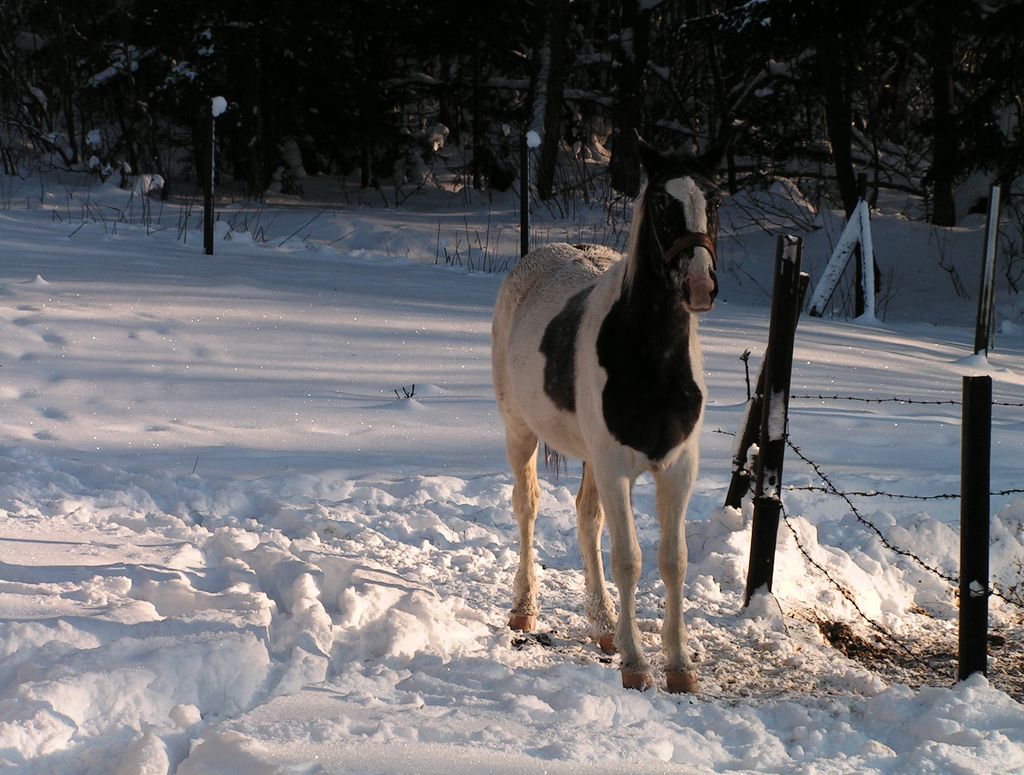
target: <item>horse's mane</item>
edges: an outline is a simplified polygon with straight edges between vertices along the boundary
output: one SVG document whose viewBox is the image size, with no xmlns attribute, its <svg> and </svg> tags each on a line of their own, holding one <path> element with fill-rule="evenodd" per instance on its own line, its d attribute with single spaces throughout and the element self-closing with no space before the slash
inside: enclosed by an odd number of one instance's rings
<svg viewBox="0 0 1024 775">
<path fill-rule="evenodd" d="M 647 183 L 642 186 L 633 209 L 633 219 L 627 240 L 625 257 L 626 265 L 623 282 L 623 295 L 628 295 L 632 288 L 637 269 L 641 230 L 645 219 L 646 207 Z"/>
</svg>

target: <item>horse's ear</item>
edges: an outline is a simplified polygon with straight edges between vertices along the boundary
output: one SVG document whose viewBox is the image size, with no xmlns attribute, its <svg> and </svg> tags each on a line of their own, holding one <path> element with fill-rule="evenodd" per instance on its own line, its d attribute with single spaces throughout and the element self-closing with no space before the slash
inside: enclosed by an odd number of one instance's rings
<svg viewBox="0 0 1024 775">
<path fill-rule="evenodd" d="M 666 159 L 662 154 L 645 141 L 637 133 L 637 140 L 642 164 L 648 176 L 652 177 L 662 171 L 666 168 Z"/>
</svg>

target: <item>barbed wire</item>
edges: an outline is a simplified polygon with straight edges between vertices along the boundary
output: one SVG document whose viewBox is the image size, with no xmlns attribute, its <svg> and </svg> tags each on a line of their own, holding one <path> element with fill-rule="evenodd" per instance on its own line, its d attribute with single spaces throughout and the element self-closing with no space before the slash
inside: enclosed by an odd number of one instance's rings
<svg viewBox="0 0 1024 775">
<path fill-rule="evenodd" d="M 898 397 L 874 398 L 857 396 L 814 394 L 791 394 L 790 399 L 842 400 L 869 403 L 890 403 L 936 405 L 960 405 L 961 401 L 953 399 L 936 400 L 905 398 Z"/>
<path fill-rule="evenodd" d="M 846 493 L 839 490 L 816 462 L 807 457 L 799 447 L 787 436 L 786 444 L 798 457 L 811 467 L 826 486 L 822 490 L 841 498 L 848 506 L 855 519 L 875 534 L 879 539 L 883 546 L 893 553 L 911 560 L 924 570 L 947 582 L 954 587 L 955 596 L 959 596 L 959 577 L 948 574 L 930 565 L 917 555 L 892 543 L 875 524 L 863 517 Z M 1008 596 L 989 584 L 987 590 L 989 596 L 996 597 L 1013 606 L 1024 609 L 1024 602 Z"/>
<path fill-rule="evenodd" d="M 962 401 L 954 399 L 935 400 L 894 396 L 879 398 L 834 394 L 830 395 L 824 394 L 791 394 L 789 399 L 816 400 L 838 400 L 868 403 L 895 403 L 915 405 L 961 405 Z M 1024 407 L 1024 402 L 991 401 L 993 406 L 1012 407 Z"/>
<path fill-rule="evenodd" d="M 891 542 L 881 531 L 877 526 L 862 516 L 857 508 L 847 495 L 838 489 L 817 463 L 806 456 L 800 448 L 787 436 L 786 442 L 788 447 L 802 460 L 814 470 L 816 475 L 825 483 L 826 491 L 841 498 L 848 506 L 856 519 L 876 535 L 884 546 L 895 554 L 908 558 L 925 570 L 955 586 L 959 586 L 959 578 L 946 573 L 930 565 L 917 555 L 912 552 L 902 549 Z"/>
<path fill-rule="evenodd" d="M 877 491 L 843 491 L 851 497 L 886 497 L 894 499 L 903 499 L 923 501 L 950 499 L 959 499 L 960 495 L 949 493 L 930 495 L 916 495 L 900 494 Z M 784 488 L 789 491 L 807 491 L 832 493 L 832 490 L 827 487 L 815 485 L 789 485 Z"/>
<path fill-rule="evenodd" d="M 960 494 L 946 493 L 931 495 L 910 495 L 891 493 L 880 491 L 840 491 L 817 463 L 812 460 L 786 435 L 787 446 L 815 471 L 816 475 L 825 483 L 824 487 L 816 485 L 788 486 L 783 489 L 790 491 L 815 491 L 834 495 L 844 500 L 856 519 L 877 536 L 885 548 L 898 555 L 910 559 L 926 571 L 954 586 L 954 596 L 959 597 L 959 577 L 950 575 L 930 565 L 914 553 L 900 548 L 887 539 L 878 527 L 864 517 L 849 498 L 851 497 L 887 497 L 891 498 L 923 501 L 960 498 Z M 990 584 L 987 590 L 989 596 L 996 597 L 1013 606 L 1024 609 L 1024 601 L 1007 596 Z M 1024 489 L 1015 488 L 990 492 L 990 496 L 1002 496 L 1016 494 L 1024 494 Z M 736 437 L 735 433 L 718 428 L 711 431 L 718 434 Z"/>
<path fill-rule="evenodd" d="M 893 493 L 878 490 L 870 491 L 842 491 L 847 495 L 854 497 L 884 497 L 892 499 L 900 499 L 920 501 L 945 500 L 955 500 L 961 497 L 959 493 L 943 493 L 928 495 L 924 495 Z M 783 488 L 788 491 L 807 491 L 834 494 L 834 490 L 827 486 L 811 485 L 788 485 Z M 1024 488 L 1009 488 L 1001 490 L 988 492 L 990 496 L 999 497 L 1020 494 L 1024 494 Z M 717 428 L 711 431 L 718 434 L 735 437 L 736 433 Z"/>
<path fill-rule="evenodd" d="M 955 500 L 961 497 L 959 493 L 944 493 L 928 495 L 902 494 L 876 490 L 872 491 L 843 491 L 851 497 L 884 497 L 892 499 L 902 499 L 920 501 L 943 500 Z M 831 493 L 832 491 L 827 487 L 815 485 L 790 485 L 783 488 L 790 491 L 811 491 Z M 989 496 L 1005 496 L 1017 494 L 1024 494 L 1024 488 L 1014 488 L 997 491 L 990 491 Z"/>
<path fill-rule="evenodd" d="M 851 590 L 832 576 L 829 571 L 812 557 L 801 541 L 798 533 L 790 520 L 790 516 L 780 501 L 781 512 L 785 524 L 793 536 L 796 546 L 806 562 L 820 572 L 828 581 L 851 605 L 859 616 L 886 639 L 916 662 L 930 670 L 932 666 L 926 662 L 884 627 L 869 617 L 860 607 Z"/>
</svg>

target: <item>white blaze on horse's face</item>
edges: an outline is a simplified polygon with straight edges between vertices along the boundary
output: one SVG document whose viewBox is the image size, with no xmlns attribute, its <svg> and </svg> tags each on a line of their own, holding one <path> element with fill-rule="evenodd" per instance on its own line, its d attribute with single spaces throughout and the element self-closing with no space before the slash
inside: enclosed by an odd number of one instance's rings
<svg viewBox="0 0 1024 775">
<path fill-rule="evenodd" d="M 707 227 L 706 208 L 706 203 L 704 195 L 694 180 L 688 176 L 668 180 L 664 185 L 665 192 L 682 203 L 686 217 L 687 224 L 690 231 L 705 232 Z"/>
<path fill-rule="evenodd" d="M 698 246 L 693 249 L 693 258 L 689 263 L 684 281 L 689 288 L 689 308 L 691 312 L 707 312 L 713 308 L 715 284 L 712 273 L 713 269 L 713 257 L 706 248 Z M 690 175 L 667 180 L 664 186 L 665 192 L 681 203 L 683 207 L 688 231 L 707 233 L 707 203 L 703 192 Z"/>
</svg>

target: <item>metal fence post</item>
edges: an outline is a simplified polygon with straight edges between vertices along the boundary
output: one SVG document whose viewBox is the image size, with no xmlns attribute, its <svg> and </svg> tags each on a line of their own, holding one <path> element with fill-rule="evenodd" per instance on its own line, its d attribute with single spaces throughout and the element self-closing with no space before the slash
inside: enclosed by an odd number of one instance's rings
<svg viewBox="0 0 1024 775">
<path fill-rule="evenodd" d="M 992 380 L 989 376 L 963 377 L 961 465 L 961 547 L 960 552 L 958 681 L 975 672 L 987 673 L 989 561 L 989 531 Z"/>
<path fill-rule="evenodd" d="M 760 451 L 757 458 L 751 544 L 744 605 L 748 604 L 755 591 L 763 586 L 771 591 L 779 517 L 781 512 L 781 482 L 787 432 L 789 396 L 800 283 L 799 269 L 802 251 L 802 240 L 789 235 L 778 238 L 769 337 L 765 362 L 764 389 L 760 431 Z"/>
<path fill-rule="evenodd" d="M 205 122 L 205 141 L 203 172 L 204 215 L 203 222 L 203 231 L 204 249 L 206 255 L 214 255 L 214 204 L 215 124 L 212 99 L 207 97 L 204 101 L 203 117 Z"/>
</svg>

